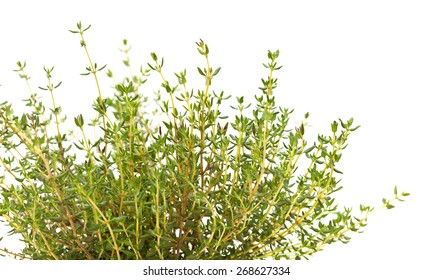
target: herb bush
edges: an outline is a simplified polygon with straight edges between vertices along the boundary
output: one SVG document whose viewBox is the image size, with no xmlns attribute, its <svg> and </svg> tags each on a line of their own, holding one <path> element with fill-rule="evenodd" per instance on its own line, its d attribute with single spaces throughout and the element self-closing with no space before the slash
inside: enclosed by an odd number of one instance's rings
<svg viewBox="0 0 433 280">
<path fill-rule="evenodd" d="M 292 110 L 276 106 L 277 71 L 282 67 L 276 64 L 279 52 L 268 52 L 265 66 L 270 74 L 262 82 L 251 114 L 245 113 L 248 106 L 241 96 L 235 101 L 225 94 L 212 91 L 210 86 L 221 69 L 210 67 L 208 46 L 202 41 L 197 42 L 197 50 L 204 59 L 204 66 L 196 68 L 204 81 L 203 89 L 191 90 L 187 87 L 186 70 L 176 73 L 177 81 L 167 81 L 162 72 L 164 60 L 152 52 L 148 69 L 141 67 L 139 72 L 114 85 L 115 93 L 113 97 L 103 97 L 98 80 L 98 73 L 105 68 L 92 62 L 83 34 L 89 29 L 78 23 L 77 30 L 71 32 L 79 35 L 81 43 L 89 62 L 85 75 L 94 76 L 98 94 L 92 106 L 98 115 L 86 125 L 81 113 L 73 119 L 80 135 L 79 141 L 60 128 L 67 116 L 61 116 L 61 107 L 55 103 L 55 93 L 61 84 L 52 82 L 53 68 L 44 67 L 48 85 L 39 88 L 51 95 L 52 101 L 48 110 L 31 89 L 26 104 L 33 112 L 14 115 L 12 103 L 2 102 L 0 108 L 0 141 L 1 183 L 0 213 L 3 220 L 11 229 L 10 234 L 20 234 L 25 246 L 20 253 L 0 248 L 0 254 L 22 259 L 247 259 L 281 258 L 294 259 L 305 258 L 334 242 L 349 242 L 349 232 L 361 231 L 374 207 L 361 205 L 359 216 L 354 216 L 350 208 L 338 209 L 333 194 L 341 189 L 337 166 L 350 134 L 360 126 L 353 126 L 353 119 L 332 122 L 329 135 L 319 135 L 314 143 L 308 144 L 304 137 L 306 114 L 303 123 L 293 129 L 288 128 Z M 159 124 L 148 111 L 149 99 L 141 93 L 141 87 L 153 71 L 161 77 L 163 93 L 156 94 L 157 111 L 164 118 Z M 395 187 L 393 200 L 384 199 L 381 207 L 392 208 L 391 202 L 409 194 L 397 192 Z M 229 103 L 236 113 L 233 119 L 223 115 L 220 108 Z M 26 62 L 18 62 L 17 73 L 28 83 L 29 77 L 25 71 Z M 92 140 L 85 132 L 90 125 L 99 130 L 101 135 Z M 124 40 L 125 66 L 131 68 L 128 53 L 128 42 Z M 305 170 L 298 170 L 300 160 L 309 161 Z M 108 76 L 114 77 L 109 69 Z"/>
</svg>

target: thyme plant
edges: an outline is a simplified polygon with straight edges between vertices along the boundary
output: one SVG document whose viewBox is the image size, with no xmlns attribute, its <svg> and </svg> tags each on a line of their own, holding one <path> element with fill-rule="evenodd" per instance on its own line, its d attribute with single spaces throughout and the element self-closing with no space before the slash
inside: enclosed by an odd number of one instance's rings
<svg viewBox="0 0 433 280">
<path fill-rule="evenodd" d="M 265 64 L 269 75 L 261 81 L 260 91 L 255 97 L 255 104 L 246 104 L 243 95 L 234 99 L 222 92 L 213 92 L 212 85 L 221 68 L 211 67 L 208 45 L 202 41 L 197 42 L 197 49 L 204 62 L 197 70 L 204 82 L 202 89 L 189 89 L 185 70 L 175 73 L 177 80 L 169 82 L 163 71 L 164 59 L 151 52 L 151 62 L 134 74 L 130 61 L 128 41 L 123 41 L 124 64 L 132 74 L 114 83 L 114 96 L 106 97 L 98 81 L 102 68 L 92 61 L 84 36 L 88 28 L 79 23 L 73 33 L 78 35 L 88 61 L 85 74 L 94 78 L 97 93 L 93 105 L 97 117 L 87 124 L 81 114 L 74 117 L 75 130 L 80 136 L 71 136 L 63 126 L 65 119 L 55 97 L 61 84 L 53 78 L 54 67 L 45 67 L 46 85 L 38 88 L 50 96 L 52 104 L 44 104 L 30 86 L 25 62 L 17 62 L 17 73 L 29 85 L 30 95 L 25 104 L 31 111 L 18 116 L 14 113 L 13 104 L 4 101 L 0 106 L 0 162 L 2 166 L 0 192 L 0 213 L 3 220 L 11 229 L 10 234 L 19 234 L 25 246 L 21 252 L 12 252 L 6 248 L 0 249 L 0 253 L 22 259 L 247 259 L 281 258 L 294 259 L 306 258 L 330 244 L 350 241 L 349 233 L 360 231 L 374 207 L 361 205 L 359 215 L 354 215 L 351 208 L 338 208 L 333 194 L 341 189 L 338 165 L 350 134 L 359 128 L 352 119 L 332 121 L 329 133 L 320 135 L 311 144 L 304 138 L 308 113 L 301 125 L 290 129 L 289 122 L 293 110 L 276 106 L 277 71 L 282 67 L 276 63 L 280 51 L 268 52 Z M 161 90 L 156 95 L 157 112 L 163 120 L 158 123 L 150 111 L 151 99 L 144 95 L 141 88 L 153 72 L 161 79 Z M 395 191 L 393 200 L 384 199 L 382 207 L 393 208 L 392 202 L 408 195 Z M 221 109 L 232 107 L 233 117 L 224 116 Z M 88 133 L 89 126 L 100 132 L 92 138 Z M 297 169 L 301 160 L 309 162 L 305 169 Z M 114 73 L 109 69 L 107 75 L 114 79 Z"/>
</svg>

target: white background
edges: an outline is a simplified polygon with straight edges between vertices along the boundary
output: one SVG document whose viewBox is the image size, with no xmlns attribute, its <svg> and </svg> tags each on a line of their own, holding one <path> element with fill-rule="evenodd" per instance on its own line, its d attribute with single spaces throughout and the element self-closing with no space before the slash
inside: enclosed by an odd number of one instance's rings
<svg viewBox="0 0 433 280">
<path fill-rule="evenodd" d="M 63 82 L 56 95 L 57 102 L 71 118 L 79 113 L 89 112 L 97 93 L 91 77 L 79 76 L 88 64 L 77 35 L 68 32 L 79 21 L 93 26 L 85 35 L 93 60 L 100 65 L 106 65 L 121 77 L 121 40 L 127 38 L 132 45 L 131 58 L 135 67 L 150 61 L 149 52 L 154 51 L 166 61 L 166 76 L 174 82 L 172 73 L 187 69 L 193 87 L 202 85 L 195 68 L 204 64 L 196 49 L 195 42 L 201 38 L 209 45 L 211 64 L 223 67 L 214 82 L 216 90 L 224 89 L 228 94 L 252 98 L 266 72 L 260 63 L 267 61 L 267 50 L 280 50 L 279 62 L 284 66 L 278 73 L 279 87 L 276 93 L 279 104 L 296 109 L 292 125 L 301 120 L 306 111 L 311 115 L 307 132 L 310 142 L 314 141 L 317 132 L 328 133 L 332 120 L 353 117 L 362 128 L 353 134 L 339 168 L 344 171 L 342 183 L 345 187 L 338 196 L 341 205 L 357 207 L 361 203 L 380 205 L 382 197 L 392 197 L 394 185 L 412 194 L 405 203 L 399 203 L 395 209 L 381 211 L 372 216 L 363 234 L 356 234 L 348 245 L 334 244 L 314 256 L 299 269 L 297 279 L 312 279 L 321 275 L 325 279 L 380 279 L 428 278 L 431 273 L 427 257 L 433 248 L 431 241 L 432 161 L 432 126 L 433 114 L 431 97 L 433 88 L 433 5 L 431 1 L 385 1 L 379 0 L 347 1 L 133 1 L 16 1 L 0 2 L 0 100 L 20 100 L 28 97 L 26 86 L 13 71 L 18 60 L 26 60 L 33 90 L 40 92 L 37 87 L 46 85 L 42 66 L 55 66 L 53 80 Z M 110 81 L 101 74 L 104 94 L 111 94 Z M 10 240 L 0 243 L 0 247 L 18 245 Z M 147 87 L 147 93 L 151 94 L 155 87 Z"/>
</svg>

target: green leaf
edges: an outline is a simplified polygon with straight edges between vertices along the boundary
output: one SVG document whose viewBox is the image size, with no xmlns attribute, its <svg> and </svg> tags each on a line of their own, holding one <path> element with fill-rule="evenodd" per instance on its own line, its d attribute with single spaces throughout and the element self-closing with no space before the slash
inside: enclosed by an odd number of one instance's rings
<svg viewBox="0 0 433 280">
<path fill-rule="evenodd" d="M 218 67 L 212 74 L 212 76 L 216 76 L 219 72 L 221 69 L 221 67 Z"/>
<path fill-rule="evenodd" d="M 331 124 L 332 132 L 335 133 L 336 133 L 338 127 L 338 123 L 335 121 Z"/>
<path fill-rule="evenodd" d="M 361 127 L 360 125 L 356 126 L 355 128 L 351 128 L 350 130 L 351 132 L 355 131 Z"/>
<path fill-rule="evenodd" d="M 340 119 L 339 119 L 341 126 L 346 129 L 347 126 L 346 123 L 345 123 Z"/>
<path fill-rule="evenodd" d="M 90 29 L 91 26 L 90 23 L 88 27 L 87 27 L 82 31 L 83 33 L 89 29 Z"/>
<path fill-rule="evenodd" d="M 83 124 L 84 124 L 84 120 L 82 114 L 79 114 L 78 116 L 74 118 L 74 121 L 76 125 L 80 128 L 82 128 Z"/>
<path fill-rule="evenodd" d="M 122 215 L 124 216 L 115 217 L 110 220 L 113 222 L 119 222 L 117 223 L 124 221 L 126 219 L 127 219 L 128 216 Z"/>
<path fill-rule="evenodd" d="M 154 53 L 156 52 L 151 52 L 151 56 L 154 61 L 156 62 L 158 58 L 156 54 Z"/>
<path fill-rule="evenodd" d="M 202 70 L 202 68 L 201 70 L 198 66 L 197 69 L 200 74 L 200 75 L 205 76 L 206 76 Z"/>
<path fill-rule="evenodd" d="M 339 174 L 343 174 L 343 172 L 335 168 L 334 167 L 334 171 Z"/>
<path fill-rule="evenodd" d="M 314 145 L 310 147 L 303 152 L 307 154 L 309 153 L 316 147 Z"/>
<path fill-rule="evenodd" d="M 389 209 L 391 209 L 395 207 L 395 206 L 392 205 L 388 203 L 387 205 L 386 203 L 386 208 Z"/>
</svg>

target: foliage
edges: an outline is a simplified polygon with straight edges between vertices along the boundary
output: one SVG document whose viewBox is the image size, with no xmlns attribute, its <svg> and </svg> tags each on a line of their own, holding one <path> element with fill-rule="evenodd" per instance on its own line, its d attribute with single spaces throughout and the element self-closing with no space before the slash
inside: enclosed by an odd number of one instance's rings
<svg viewBox="0 0 433 280">
<path fill-rule="evenodd" d="M 153 53 L 147 69 L 141 67 L 139 72 L 116 83 L 114 97 L 103 97 L 97 76 L 104 68 L 92 62 L 84 36 L 87 29 L 79 23 L 73 33 L 78 34 L 89 63 L 84 74 L 94 77 L 98 95 L 92 106 L 98 115 L 87 126 L 81 113 L 73 119 L 81 137 L 77 140 L 60 128 L 67 116 L 61 117 L 61 107 L 55 103 L 55 93 L 61 84 L 53 81 L 53 67 L 44 67 L 48 85 L 39 88 L 51 95 L 52 104 L 49 111 L 32 90 L 26 104 L 32 111 L 18 116 L 14 114 L 12 104 L 5 102 L 0 107 L 0 140 L 2 175 L 0 213 L 5 222 L 12 228 L 10 234 L 19 234 L 26 245 L 22 252 L 14 253 L 2 248 L 0 252 L 20 258 L 41 259 L 245 259 L 280 258 L 297 259 L 308 256 L 335 242 L 349 242 L 349 232 L 358 232 L 365 224 L 374 207 L 360 205 L 360 216 L 354 216 L 350 208 L 338 209 L 333 194 L 341 189 L 337 166 L 350 134 L 357 129 L 352 119 L 332 122 L 329 135 L 320 135 L 310 146 L 304 138 L 307 113 L 302 124 L 292 129 L 287 128 L 293 110 L 276 106 L 277 71 L 282 67 L 277 64 L 279 51 L 267 53 L 268 77 L 261 80 L 261 93 L 255 96 L 255 104 L 250 113 L 243 97 L 236 97 L 234 119 L 223 115 L 221 109 L 232 97 L 211 90 L 211 86 L 220 69 L 209 66 L 209 46 L 202 41 L 197 42 L 197 49 L 206 64 L 196 69 L 204 80 L 204 88 L 197 90 L 187 88 L 186 70 L 176 73 L 177 81 L 167 81 L 163 74 L 164 59 Z M 157 111 L 164 119 L 158 124 L 149 112 L 149 99 L 140 92 L 151 72 L 159 74 L 163 92 L 156 95 Z M 25 73 L 26 62 L 18 62 L 17 72 L 28 84 L 29 76 Z M 101 135 L 92 140 L 85 132 L 90 125 L 99 130 Z M 124 65 L 132 71 L 128 54 L 128 42 L 124 40 Z M 301 159 L 309 162 L 303 172 L 297 168 Z M 392 200 L 383 199 L 383 207 L 392 208 Z M 409 195 L 395 191 L 395 199 Z M 107 75 L 113 79 L 114 73 L 108 69 Z"/>
</svg>

